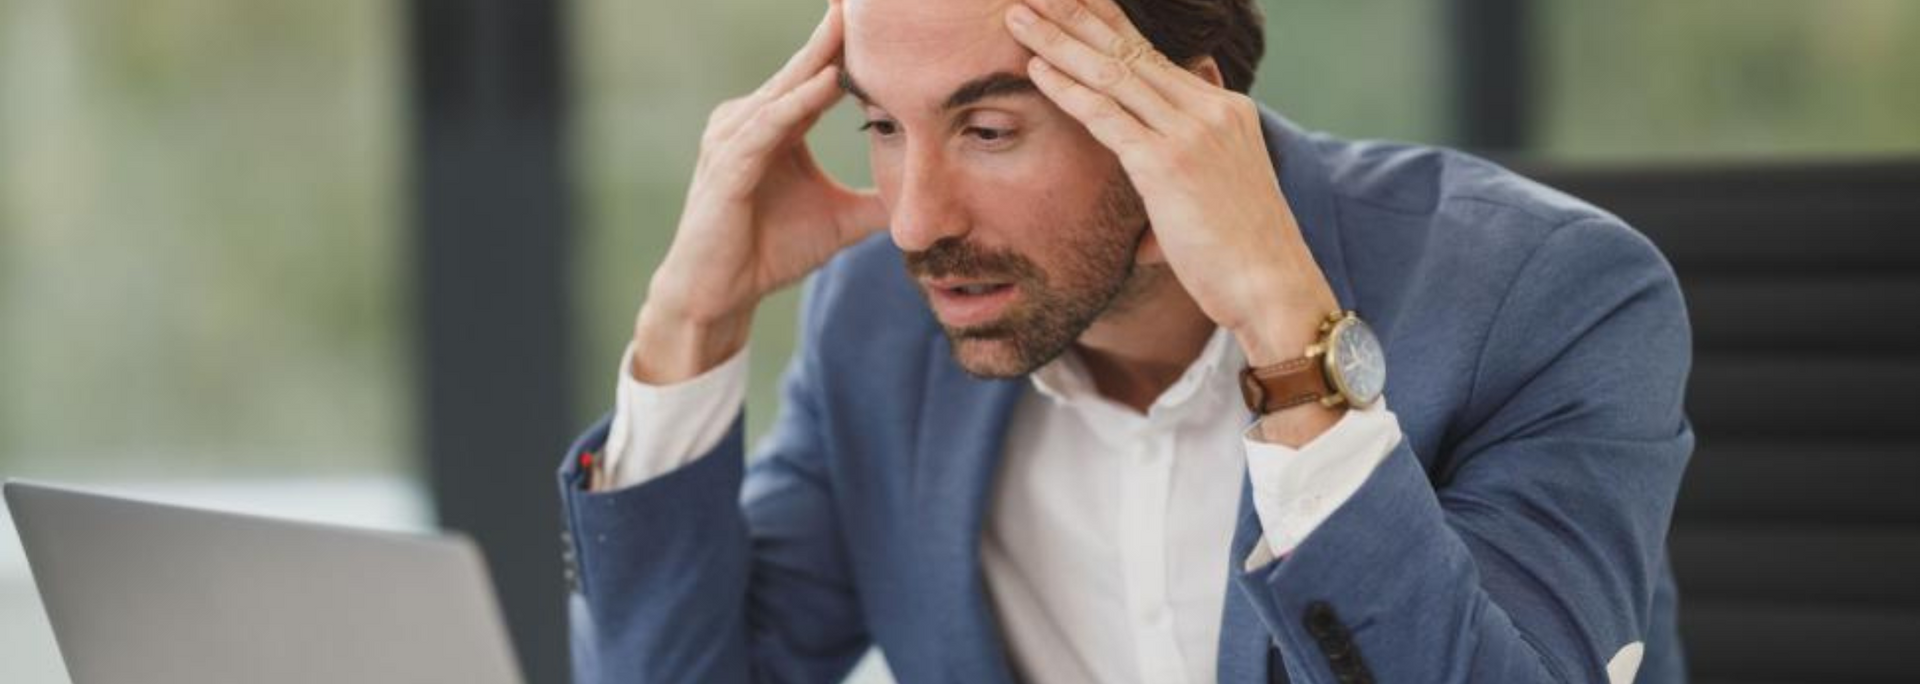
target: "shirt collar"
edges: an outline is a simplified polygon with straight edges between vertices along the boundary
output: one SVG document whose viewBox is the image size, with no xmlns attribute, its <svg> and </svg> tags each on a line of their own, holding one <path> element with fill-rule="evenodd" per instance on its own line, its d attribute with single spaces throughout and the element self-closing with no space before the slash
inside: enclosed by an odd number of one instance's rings
<svg viewBox="0 0 1920 684">
<path fill-rule="evenodd" d="M 1201 352 L 1177 381 L 1161 394 L 1147 410 L 1150 418 L 1189 406 L 1202 389 L 1225 380 L 1231 387 L 1243 359 L 1242 353 L 1230 334 L 1223 328 L 1216 328 Z M 1042 395 L 1062 406 L 1073 407 L 1111 401 L 1101 396 L 1077 351 L 1070 349 L 1059 357 L 1044 365 L 1029 376 L 1034 387 Z"/>
</svg>

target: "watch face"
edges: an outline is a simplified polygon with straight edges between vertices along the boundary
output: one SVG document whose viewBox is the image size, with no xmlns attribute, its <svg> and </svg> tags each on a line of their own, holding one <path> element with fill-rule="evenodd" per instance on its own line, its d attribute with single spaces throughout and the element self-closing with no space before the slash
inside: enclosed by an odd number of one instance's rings
<svg viewBox="0 0 1920 684">
<path fill-rule="evenodd" d="M 1349 316 L 1333 330 L 1328 361 L 1330 374 L 1340 390 L 1355 406 L 1364 407 L 1374 402 L 1384 390 L 1386 374 L 1384 351 L 1370 327 L 1358 318 Z"/>
</svg>

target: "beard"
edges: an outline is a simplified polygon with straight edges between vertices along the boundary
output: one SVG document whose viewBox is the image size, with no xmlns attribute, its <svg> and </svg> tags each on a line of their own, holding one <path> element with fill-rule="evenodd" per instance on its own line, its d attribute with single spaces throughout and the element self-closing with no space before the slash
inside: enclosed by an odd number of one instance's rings
<svg viewBox="0 0 1920 684">
<path fill-rule="evenodd" d="M 977 377 L 997 379 L 1024 376 L 1064 354 L 1091 325 L 1105 315 L 1125 310 L 1165 266 L 1136 268 L 1135 255 L 1147 229 L 1143 202 L 1122 171 L 1107 180 L 1091 216 L 1059 233 L 1065 237 L 1052 248 L 1061 258 L 1055 269 L 1043 269 L 1026 256 L 1007 249 L 989 249 L 953 238 L 942 239 L 923 251 L 904 253 L 907 271 L 917 279 L 951 277 L 1004 281 L 1017 287 L 1021 298 L 1000 319 L 980 325 L 958 327 L 941 324 L 956 360 L 966 372 Z"/>
</svg>

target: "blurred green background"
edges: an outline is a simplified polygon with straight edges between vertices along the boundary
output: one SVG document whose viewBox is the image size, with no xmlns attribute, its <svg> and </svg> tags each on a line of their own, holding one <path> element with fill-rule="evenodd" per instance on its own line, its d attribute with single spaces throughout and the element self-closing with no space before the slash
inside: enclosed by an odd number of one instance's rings
<svg viewBox="0 0 1920 684">
<path fill-rule="evenodd" d="M 408 245 L 405 5 L 367 0 L 0 0 L 0 476 L 129 483 L 318 482 L 316 511 L 370 493 L 393 526 L 425 525 L 416 422 Z M 1570 163 L 1861 157 L 1920 153 L 1920 3 L 1909 0 L 1541 0 L 1533 15 L 1536 143 L 1525 156 Z M 693 3 L 580 0 L 569 5 L 574 199 L 579 219 L 572 248 L 575 403 L 582 426 L 609 405 L 616 364 L 651 270 L 669 241 L 708 108 L 759 83 L 811 31 L 822 3 L 739 0 Z M 1266 0 L 1269 50 L 1254 95 L 1307 126 L 1350 136 L 1452 143 L 1444 4 L 1433 0 Z M 59 664 L 8 525 L 0 526 L 0 682 L 61 681 Z M 763 305 L 754 335 L 750 431 L 758 436 L 774 411 L 773 383 L 790 350 L 795 292 Z M 849 182 L 865 182 L 864 147 L 845 104 L 812 135 L 823 164 Z"/>
</svg>

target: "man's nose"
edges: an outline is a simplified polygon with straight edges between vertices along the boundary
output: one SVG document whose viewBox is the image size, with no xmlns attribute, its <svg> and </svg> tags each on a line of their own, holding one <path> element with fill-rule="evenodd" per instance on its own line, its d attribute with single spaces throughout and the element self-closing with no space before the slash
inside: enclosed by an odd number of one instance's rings
<svg viewBox="0 0 1920 684">
<path fill-rule="evenodd" d="M 899 193 L 890 217 L 890 232 L 897 247 L 906 252 L 922 252 L 942 239 L 964 235 L 968 230 L 969 218 L 958 200 L 959 195 L 952 176 L 942 165 L 942 161 L 934 155 L 917 155 L 911 157 L 903 169 Z"/>
</svg>

